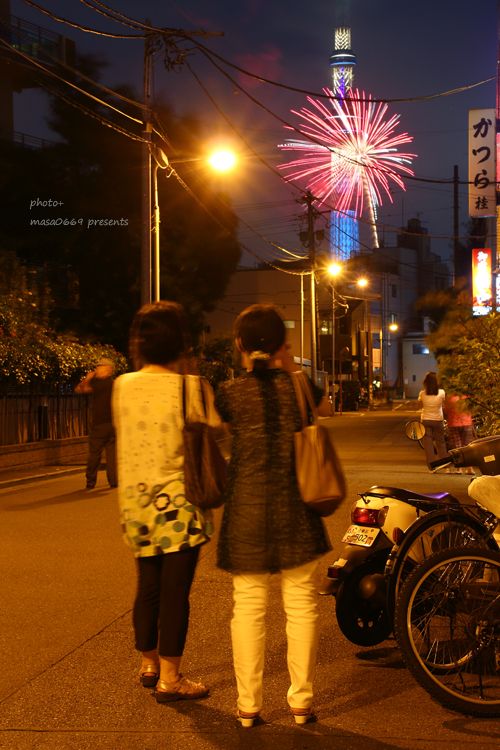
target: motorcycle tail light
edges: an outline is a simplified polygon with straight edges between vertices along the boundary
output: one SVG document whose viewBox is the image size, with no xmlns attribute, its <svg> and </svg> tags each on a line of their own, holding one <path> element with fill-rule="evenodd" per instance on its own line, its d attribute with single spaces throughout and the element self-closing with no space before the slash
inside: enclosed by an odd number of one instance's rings
<svg viewBox="0 0 500 750">
<path fill-rule="evenodd" d="M 369 525 L 379 525 L 378 518 L 379 510 L 365 507 L 358 507 L 355 505 L 351 510 L 351 519 L 352 523 L 358 524 Z"/>
</svg>

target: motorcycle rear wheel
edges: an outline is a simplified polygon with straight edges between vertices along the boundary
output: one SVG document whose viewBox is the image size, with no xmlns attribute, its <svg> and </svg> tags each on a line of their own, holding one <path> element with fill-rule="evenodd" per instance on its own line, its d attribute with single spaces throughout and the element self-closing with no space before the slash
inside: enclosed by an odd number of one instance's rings
<svg viewBox="0 0 500 750">
<path fill-rule="evenodd" d="M 405 583 L 397 603 L 395 622 L 395 635 L 405 663 L 416 680 L 433 698 L 446 707 L 465 714 L 482 717 L 500 717 L 500 553 L 480 548 L 468 548 L 458 547 L 432 555 L 419 565 Z"/>
<path fill-rule="evenodd" d="M 339 587 L 336 597 L 336 617 L 341 631 L 348 640 L 357 645 L 365 647 L 377 645 L 387 639 L 392 632 L 392 625 L 388 619 L 386 607 L 374 605 L 361 596 L 359 585 L 364 577 L 383 572 L 383 566 L 377 567 L 368 563 L 359 566 L 350 573 Z"/>
</svg>

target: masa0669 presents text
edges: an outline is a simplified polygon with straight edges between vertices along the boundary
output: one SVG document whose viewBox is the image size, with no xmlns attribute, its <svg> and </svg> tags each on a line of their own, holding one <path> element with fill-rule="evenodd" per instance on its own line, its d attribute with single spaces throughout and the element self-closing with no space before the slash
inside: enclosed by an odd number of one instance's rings
<svg viewBox="0 0 500 750">
<path fill-rule="evenodd" d="M 57 218 L 55 219 L 30 219 L 30 226 L 83 226 L 85 219 L 69 219 Z M 119 226 L 128 226 L 128 219 L 122 219 L 87 219 L 86 228 L 96 227 Z"/>
</svg>

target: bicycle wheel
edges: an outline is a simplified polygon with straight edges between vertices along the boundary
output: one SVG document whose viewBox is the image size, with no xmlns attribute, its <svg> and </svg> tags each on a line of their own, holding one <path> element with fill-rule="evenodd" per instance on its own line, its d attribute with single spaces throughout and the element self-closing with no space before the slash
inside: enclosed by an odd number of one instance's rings
<svg viewBox="0 0 500 750">
<path fill-rule="evenodd" d="M 405 582 L 396 606 L 395 631 L 398 644 L 407 667 L 420 685 L 435 699 L 445 707 L 470 715 L 485 717 L 500 717 L 500 553 L 480 548 L 465 548 L 459 547 L 432 555 L 420 565 Z"/>
<path fill-rule="evenodd" d="M 397 599 L 402 586 L 409 575 L 414 571 L 417 566 L 431 555 L 455 547 L 463 547 L 478 546 L 498 551 L 498 546 L 488 529 L 477 519 L 459 509 L 455 511 L 447 509 L 443 511 L 434 511 L 424 516 L 413 524 L 407 532 L 401 544 L 388 579 L 387 600 L 387 606 L 390 619 L 394 619 L 395 608 Z"/>
</svg>

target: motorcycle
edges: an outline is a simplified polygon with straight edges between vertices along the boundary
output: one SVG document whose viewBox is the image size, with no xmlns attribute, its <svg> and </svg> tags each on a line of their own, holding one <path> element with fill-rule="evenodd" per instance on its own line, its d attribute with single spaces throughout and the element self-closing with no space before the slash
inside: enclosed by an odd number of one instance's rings
<svg viewBox="0 0 500 750">
<path fill-rule="evenodd" d="M 352 642 L 361 646 L 374 646 L 385 640 L 393 632 L 395 605 L 401 586 L 411 572 L 430 555 L 457 546 L 479 546 L 498 551 L 500 536 L 494 537 L 499 518 L 479 504 L 464 506 L 449 492 L 431 493 L 417 493 L 411 490 L 389 487 L 375 486 L 362 493 L 351 509 L 351 523 L 342 540 L 345 545 L 339 557 L 328 569 L 328 582 L 321 593 L 336 596 L 336 616 L 341 632 Z M 484 475 L 500 474 L 500 436 L 475 440 L 466 447 L 451 450 L 447 458 L 433 462 L 433 468 L 440 468 L 453 463 L 455 467 L 477 466 Z"/>
</svg>

